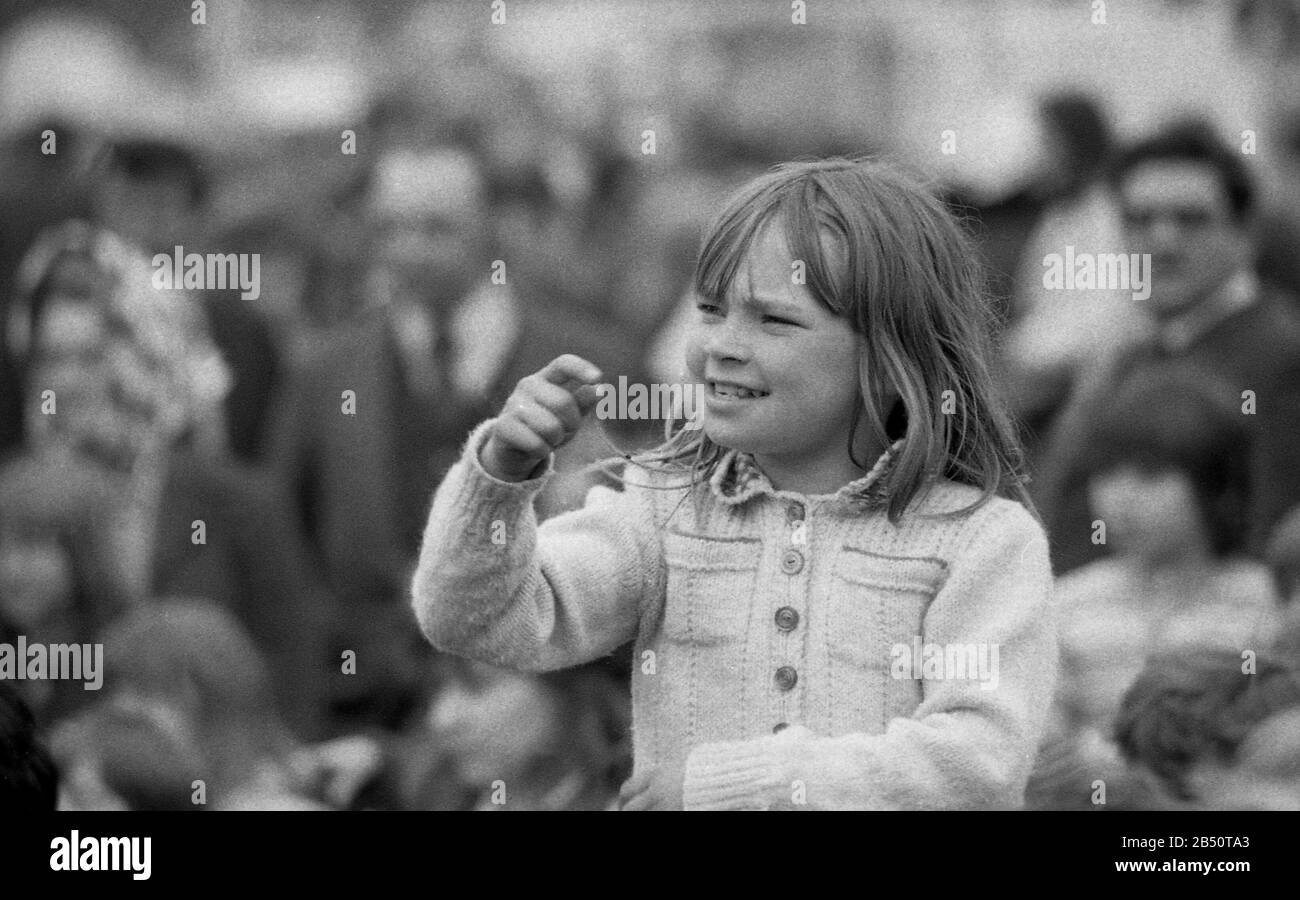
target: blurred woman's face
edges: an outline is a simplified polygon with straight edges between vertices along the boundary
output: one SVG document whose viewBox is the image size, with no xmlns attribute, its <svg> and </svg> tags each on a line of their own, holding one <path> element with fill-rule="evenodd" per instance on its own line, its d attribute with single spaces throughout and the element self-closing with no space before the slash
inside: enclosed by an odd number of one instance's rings
<svg viewBox="0 0 1300 900">
<path fill-rule="evenodd" d="M 1160 561 L 1183 556 L 1199 548 L 1204 553 L 1209 554 L 1210 543 L 1203 524 L 1193 484 L 1185 473 L 1171 469 L 1146 471 L 1132 464 L 1125 464 L 1094 476 L 1088 486 L 1090 505 L 1094 518 L 1105 524 L 1106 542 L 1122 554 L 1138 556 L 1150 561 Z"/>
<path fill-rule="evenodd" d="M 533 677 L 473 663 L 466 676 L 454 678 L 446 683 L 433 703 L 429 715 L 429 724 L 438 742 L 455 760 L 461 776 L 470 784 L 486 786 L 499 779 L 505 781 L 508 796 L 512 779 L 522 776 L 532 761 L 551 752 L 558 737 L 558 711 L 550 692 Z"/>
<path fill-rule="evenodd" d="M 35 527 L 22 527 L 15 523 L 0 524 L 0 615 L 13 626 L 30 633 L 44 631 L 41 626 L 67 606 L 73 590 L 72 566 L 66 552 L 51 530 Z"/>
<path fill-rule="evenodd" d="M 441 213 L 399 214 L 383 214 L 377 217 L 374 249 L 375 261 L 394 299 L 420 304 L 447 305 L 455 303 L 471 290 L 478 276 L 479 244 L 483 236 L 483 222 L 478 214 L 463 210 L 449 210 Z"/>
</svg>

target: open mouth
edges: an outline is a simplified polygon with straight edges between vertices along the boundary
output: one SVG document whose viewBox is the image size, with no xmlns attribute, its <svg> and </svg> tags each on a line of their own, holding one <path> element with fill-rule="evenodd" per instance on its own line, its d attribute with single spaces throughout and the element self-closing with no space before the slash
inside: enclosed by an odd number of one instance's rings
<svg viewBox="0 0 1300 900">
<path fill-rule="evenodd" d="M 733 383 L 720 381 L 708 381 L 709 396 L 719 399 L 728 400 L 741 400 L 758 399 L 768 396 L 769 392 L 754 389 Z"/>
</svg>

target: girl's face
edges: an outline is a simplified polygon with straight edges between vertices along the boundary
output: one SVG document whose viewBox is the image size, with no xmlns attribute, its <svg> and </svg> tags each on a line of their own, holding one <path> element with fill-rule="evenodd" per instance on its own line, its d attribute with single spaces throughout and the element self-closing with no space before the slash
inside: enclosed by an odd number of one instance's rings
<svg viewBox="0 0 1300 900">
<path fill-rule="evenodd" d="M 811 460 L 838 453 L 847 457 L 847 444 L 855 408 L 861 404 L 858 375 L 862 341 L 846 321 L 819 304 L 804 284 L 793 283 L 794 267 L 779 222 L 769 222 L 755 239 L 727 297 L 716 302 L 702 298 L 687 338 L 686 358 L 691 375 L 706 386 L 702 425 L 708 437 L 720 445 L 776 460 Z"/>
<path fill-rule="evenodd" d="M 1095 517 L 1106 524 L 1106 540 L 1122 553 L 1134 555 L 1154 561 L 1176 558 L 1198 548 L 1204 553 L 1209 553 L 1209 541 L 1204 529 L 1194 488 L 1188 476 L 1181 471 L 1170 469 L 1149 472 L 1131 464 L 1125 464 L 1092 477 L 1088 486 L 1091 508 Z"/>
</svg>

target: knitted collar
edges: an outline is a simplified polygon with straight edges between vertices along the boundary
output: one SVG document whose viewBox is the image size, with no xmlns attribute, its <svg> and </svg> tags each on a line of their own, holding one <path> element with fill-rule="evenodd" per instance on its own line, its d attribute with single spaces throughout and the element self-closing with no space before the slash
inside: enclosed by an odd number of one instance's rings
<svg viewBox="0 0 1300 900">
<path fill-rule="evenodd" d="M 729 449 L 721 458 L 709 482 L 712 493 L 722 503 L 733 506 L 741 504 L 760 494 L 796 496 L 791 492 L 777 491 L 755 461 L 752 454 Z M 888 448 L 865 475 L 843 486 L 833 494 L 815 496 L 822 499 L 839 500 L 877 506 L 885 505 L 889 498 L 888 478 L 904 441 L 900 438 Z"/>
</svg>

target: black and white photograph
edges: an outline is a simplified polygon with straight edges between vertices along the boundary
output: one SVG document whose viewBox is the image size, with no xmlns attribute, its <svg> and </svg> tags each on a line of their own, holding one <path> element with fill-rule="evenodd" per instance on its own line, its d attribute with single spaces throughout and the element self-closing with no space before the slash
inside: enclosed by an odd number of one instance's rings
<svg viewBox="0 0 1300 900">
<path fill-rule="evenodd" d="M 1084 812 L 1180 814 L 1158 829 L 1112 815 L 1100 850 L 1058 850 L 1100 872 L 1189 872 L 1233 884 L 1272 827 L 1214 814 L 1300 811 L 1300 0 L 5 0 L 0 7 L 0 819 L 44 823 L 36 869 L 149 874 L 162 832 L 193 820 L 150 813 L 799 811 L 1020 813 L 1025 832 L 1098 821 Z M 345 833 L 389 826 L 354 815 L 311 826 Z M 240 841 L 241 816 L 216 826 Z"/>
</svg>

